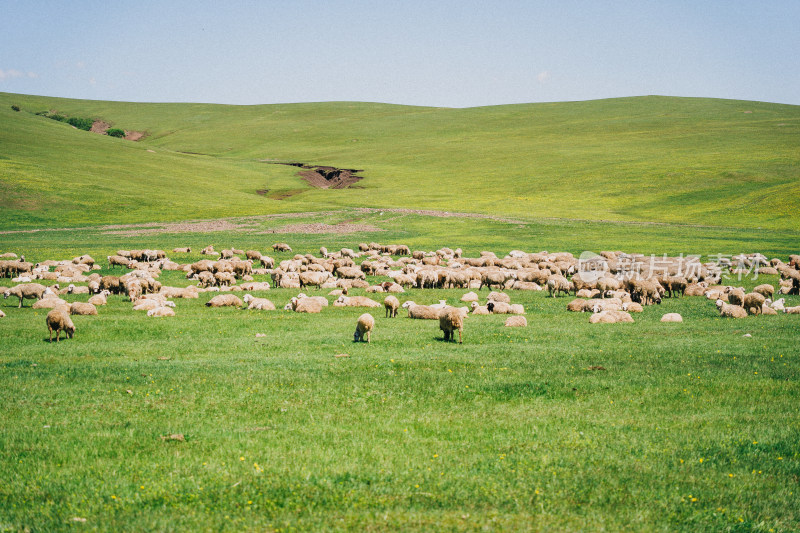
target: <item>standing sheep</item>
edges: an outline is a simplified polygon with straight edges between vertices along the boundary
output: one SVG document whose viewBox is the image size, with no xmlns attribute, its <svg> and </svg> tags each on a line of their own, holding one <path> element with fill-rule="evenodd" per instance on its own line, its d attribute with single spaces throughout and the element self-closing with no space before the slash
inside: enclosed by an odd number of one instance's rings
<svg viewBox="0 0 800 533">
<path fill-rule="evenodd" d="M 454 332 L 457 330 L 459 334 L 459 344 L 463 343 L 462 337 L 463 323 L 463 314 L 458 308 L 446 308 L 441 313 L 439 317 L 439 328 L 444 332 L 444 341 L 455 341 Z"/>
<path fill-rule="evenodd" d="M 742 303 L 742 307 L 750 314 L 756 315 L 761 313 L 762 307 L 767 299 L 763 295 L 755 292 L 752 292 L 745 295 Z"/>
<path fill-rule="evenodd" d="M 424 305 L 419 305 L 414 302 L 409 300 L 402 304 L 403 308 L 407 309 L 408 313 L 408 318 L 415 319 L 421 319 L 434 320 L 438 319 L 440 310 Z"/>
<path fill-rule="evenodd" d="M 58 307 L 51 310 L 46 317 L 46 322 L 49 332 L 49 342 L 52 342 L 52 334 L 54 330 L 56 333 L 56 341 L 59 341 L 60 334 L 61 330 L 65 332 L 68 338 L 72 338 L 75 331 L 75 327 L 66 310 L 62 307 Z"/>
<path fill-rule="evenodd" d="M 395 296 L 389 294 L 384 300 L 385 313 L 385 317 L 394 318 L 397 316 L 397 312 L 400 306 L 399 301 Z"/>
<path fill-rule="evenodd" d="M 354 335 L 354 342 L 364 341 L 364 337 L 366 334 L 366 342 L 370 344 L 370 334 L 374 327 L 374 318 L 368 313 L 363 313 L 358 319 Z"/>
<path fill-rule="evenodd" d="M 22 284 L 5 290 L 4 294 L 4 298 L 8 298 L 10 296 L 17 296 L 19 299 L 19 308 L 23 307 L 23 299 L 42 299 L 47 288 L 40 284 L 30 283 L 28 284 Z"/>
</svg>

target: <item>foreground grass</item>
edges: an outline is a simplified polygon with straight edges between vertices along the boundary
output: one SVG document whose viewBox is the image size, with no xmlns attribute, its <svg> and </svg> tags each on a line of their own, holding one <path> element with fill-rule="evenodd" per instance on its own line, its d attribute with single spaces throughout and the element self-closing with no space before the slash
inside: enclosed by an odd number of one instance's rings
<svg viewBox="0 0 800 533">
<path fill-rule="evenodd" d="M 377 323 L 372 345 L 350 343 L 355 320 L 364 310 L 328 308 L 319 316 L 204 308 L 209 293 L 196 300 L 178 300 L 176 318 L 155 320 L 130 311 L 130 304 L 114 296 L 97 317 L 73 317 L 78 330 L 74 339 L 48 345 L 43 311 L 16 308 L 11 300 L 0 300 L 7 317 L 0 322 L 0 392 L 5 411 L 0 436 L 0 525 L 2 529 L 59 530 L 78 528 L 125 531 L 158 530 L 524 530 L 537 529 L 675 531 L 793 531 L 799 523 L 797 481 L 800 470 L 798 322 L 796 315 L 723 320 L 703 297 L 668 300 L 635 316 L 636 324 L 589 325 L 588 315 L 565 312 L 566 298 L 550 299 L 539 293 L 512 293 L 527 308 L 528 328 L 503 329 L 503 316 L 468 317 L 464 345 L 444 344 L 435 322 L 383 318 L 383 310 L 372 311 Z M 23 251 L 35 261 L 58 249 L 67 257 L 89 243 L 110 254 L 122 237 L 76 231 L 66 243 L 62 233 L 38 233 Z M 371 236 L 280 236 L 302 253 L 333 242 L 351 245 Z M 203 243 L 214 235 L 130 237 L 128 244 L 157 243 L 168 248 L 196 238 Z M 429 303 L 443 297 L 454 305 L 464 291 L 409 291 L 403 298 Z M 221 241 L 244 247 L 265 236 L 225 234 Z M 282 306 L 296 291 L 274 290 L 262 294 Z M 684 324 L 660 324 L 665 312 L 681 312 Z M 162 281 L 176 286 L 187 283 L 176 273 L 164 273 Z M 183 434 L 186 442 L 164 441 L 162 435 Z M 746 288 L 775 278 L 744 279 Z M 486 239 L 474 248 L 493 248 Z"/>
</svg>

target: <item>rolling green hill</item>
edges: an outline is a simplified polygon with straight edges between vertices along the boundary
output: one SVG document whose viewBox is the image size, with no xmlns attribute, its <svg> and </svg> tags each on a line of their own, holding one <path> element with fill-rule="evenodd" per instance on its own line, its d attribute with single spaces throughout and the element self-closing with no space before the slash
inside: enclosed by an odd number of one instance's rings
<svg viewBox="0 0 800 533">
<path fill-rule="evenodd" d="M 0 93 L 0 225 L 5 229 L 193 219 L 364 206 L 451 210 L 522 217 L 651 222 L 788 230 L 800 227 L 800 106 L 725 100 L 660 97 L 640 97 L 596 101 L 516 105 L 461 109 L 431 108 L 365 103 L 329 103 L 246 106 L 124 103 L 62 99 Z M 263 163 L 269 159 L 363 169 L 364 179 L 348 190 L 314 190 L 296 175 L 297 168 Z M 119 128 L 148 132 L 144 140 L 133 142 L 84 132 L 34 113 L 53 109 L 65 115 L 101 119 Z"/>
</svg>

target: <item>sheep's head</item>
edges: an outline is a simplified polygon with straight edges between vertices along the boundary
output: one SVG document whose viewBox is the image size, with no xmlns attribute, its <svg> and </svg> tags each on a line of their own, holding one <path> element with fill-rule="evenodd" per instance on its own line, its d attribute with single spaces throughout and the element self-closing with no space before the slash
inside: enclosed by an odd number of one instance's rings
<svg viewBox="0 0 800 533">
<path fill-rule="evenodd" d="M 715 303 L 716 307 L 719 309 L 721 309 L 724 303 L 723 300 L 719 299 L 717 299 Z"/>
<path fill-rule="evenodd" d="M 175 303 L 171 301 L 167 301 L 165 302 L 164 302 L 163 306 L 173 308 L 175 308 Z"/>
<path fill-rule="evenodd" d="M 602 309 L 600 305 L 596 303 L 592 308 L 592 312 L 596 314 L 597 313 L 599 313 Z"/>
<path fill-rule="evenodd" d="M 621 307 L 622 311 L 626 311 L 627 312 L 629 308 L 629 302 L 624 302 Z"/>
<path fill-rule="evenodd" d="M 409 308 L 414 305 L 416 305 L 413 301 L 409 300 L 402 304 L 402 308 L 408 309 Z"/>
<path fill-rule="evenodd" d="M 246 294 L 243 298 L 244 303 L 249 303 L 253 299 L 252 295 L 248 294 Z"/>
<path fill-rule="evenodd" d="M 470 305 L 471 308 L 474 309 L 477 307 L 478 307 L 478 303 L 473 301 Z"/>
<path fill-rule="evenodd" d="M 493 301 L 489 301 L 486 306 L 488 310 L 490 313 L 493 312 L 494 308 L 495 308 L 495 304 Z"/>
<path fill-rule="evenodd" d="M 68 293 L 73 293 L 75 289 L 75 288 L 74 284 L 70 284 L 68 287 Z"/>
<path fill-rule="evenodd" d="M 4 299 L 8 298 L 10 295 L 10 290 L 6 290 L 5 292 L 4 290 Z"/>
</svg>

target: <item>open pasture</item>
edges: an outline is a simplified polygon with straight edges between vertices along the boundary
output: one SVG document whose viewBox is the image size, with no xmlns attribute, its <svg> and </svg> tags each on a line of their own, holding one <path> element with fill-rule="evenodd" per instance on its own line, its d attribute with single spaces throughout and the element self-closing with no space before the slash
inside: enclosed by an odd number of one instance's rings
<svg viewBox="0 0 800 533">
<path fill-rule="evenodd" d="M 257 311 L 203 306 L 215 293 L 201 293 L 198 299 L 176 300 L 176 317 L 157 319 L 132 310 L 127 297 L 112 295 L 96 316 L 72 316 L 77 330 L 74 339 L 48 344 L 44 310 L 16 309 L 16 299 L 1 300 L 0 357 L 4 419 L 1 431 L 0 527 L 9 530 L 345 530 L 522 530 L 553 529 L 668 531 L 792 531 L 797 526 L 800 425 L 797 417 L 800 315 L 752 316 L 739 320 L 720 318 L 712 301 L 702 297 L 667 298 L 634 314 L 634 324 L 588 324 L 589 313 L 567 313 L 569 297 L 549 298 L 546 292 L 505 291 L 526 309 L 527 328 L 504 328 L 505 315 L 469 316 L 464 320 L 464 344 L 444 343 L 436 321 L 385 318 L 383 309 L 325 307 L 317 316 L 279 310 L 298 290 L 273 289 L 254 294 L 274 301 L 279 311 Z M 259 234 L 285 224 L 285 220 L 260 222 L 258 228 L 238 232 L 115 234 L 99 229 L 4 235 L 28 260 L 67 259 L 89 251 L 104 267 L 98 273 L 120 275 L 128 270 L 105 266 L 105 257 L 120 248 L 160 247 L 181 264 L 201 259 L 202 246 L 256 248 L 280 261 L 294 255 L 267 250 L 271 242 L 288 241 L 297 253 L 318 253 L 319 246 L 357 248 L 359 241 L 408 242 L 416 249 L 463 245 L 467 257 L 489 248 L 502 257 L 510 248 L 559 251 L 554 235 L 531 223 L 529 232 L 503 222 L 473 220 L 469 231 L 458 231 L 460 220 L 404 215 L 405 225 L 383 224 L 376 213 L 362 220 L 386 231 L 350 234 Z M 792 243 L 775 238 L 758 249 L 743 248 L 746 235 L 700 228 L 696 234 L 720 245 L 720 253 L 760 251 L 786 259 Z M 398 299 L 457 305 L 465 289 L 408 289 Z M 357 316 L 372 311 L 376 323 L 370 344 L 351 342 Z M 651 232 L 673 232 L 676 249 L 684 244 L 679 228 L 644 226 L 639 250 L 658 253 L 646 244 Z M 631 226 L 607 225 L 603 243 L 621 242 Z M 749 290 L 764 282 L 777 286 L 777 275 L 730 281 Z M 161 272 L 163 285 L 187 286 L 184 272 Z M 552 221 L 560 236 L 583 231 L 581 226 Z M 685 322 L 675 325 L 658 321 L 667 312 L 680 312 Z M 487 237 L 494 234 L 525 245 L 500 247 Z M 174 246 L 193 246 L 192 254 L 169 254 Z M 88 295 L 64 295 L 68 301 L 85 300 Z M 787 296 L 787 305 L 800 305 L 799 296 Z M 337 225 L 336 215 L 326 215 L 325 222 Z M 300 222 L 323 223 L 316 215 Z M 428 235 L 416 228 L 437 228 Z"/>
</svg>

